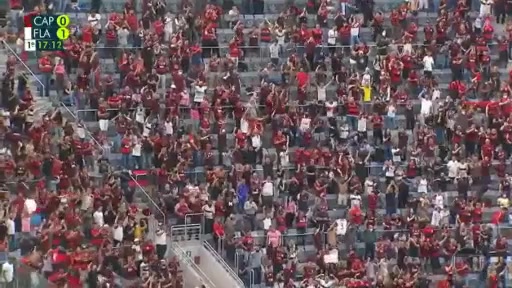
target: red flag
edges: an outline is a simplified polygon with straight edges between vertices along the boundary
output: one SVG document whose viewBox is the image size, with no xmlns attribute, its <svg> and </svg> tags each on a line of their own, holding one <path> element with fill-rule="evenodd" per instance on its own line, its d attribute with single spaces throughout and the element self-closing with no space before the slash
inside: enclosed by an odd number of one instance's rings
<svg viewBox="0 0 512 288">
<path fill-rule="evenodd" d="M 30 14 L 27 14 L 29 15 L 24 15 L 24 27 L 32 27 L 32 16 L 34 15 Z"/>
</svg>

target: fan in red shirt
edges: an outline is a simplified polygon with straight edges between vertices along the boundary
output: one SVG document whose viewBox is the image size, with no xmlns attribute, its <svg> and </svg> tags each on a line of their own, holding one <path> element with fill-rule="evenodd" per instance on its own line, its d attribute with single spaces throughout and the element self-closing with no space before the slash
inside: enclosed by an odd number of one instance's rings
<svg viewBox="0 0 512 288">
<path fill-rule="evenodd" d="M 139 22 L 135 13 L 134 10 L 130 10 L 126 16 L 126 18 L 125 16 L 126 22 L 130 29 L 133 33 L 136 33 L 139 27 Z"/>
<path fill-rule="evenodd" d="M 224 226 L 221 221 L 217 218 L 214 223 L 213 226 L 213 237 L 215 241 L 218 241 L 224 237 L 225 233 Z"/>
<path fill-rule="evenodd" d="M 110 46 L 115 47 L 117 39 L 117 29 L 112 22 L 107 27 L 105 33 L 106 43 L 110 44 Z"/>
<path fill-rule="evenodd" d="M 52 73 L 53 71 L 53 66 L 51 61 L 48 55 L 44 56 L 39 59 L 39 71 L 42 73 Z"/>
<path fill-rule="evenodd" d="M 492 41 L 494 32 L 494 28 L 492 24 L 490 16 L 488 16 L 485 20 L 482 29 L 483 34 L 483 38 L 487 41 Z"/>
<path fill-rule="evenodd" d="M 494 147 L 491 143 L 491 140 L 487 138 L 481 148 L 481 155 L 483 159 L 487 158 L 488 159 L 493 159 L 494 151 Z"/>
<path fill-rule="evenodd" d="M 311 37 L 311 33 L 305 24 L 303 24 L 300 29 L 299 32 L 299 40 L 301 44 L 305 44 Z"/>
<path fill-rule="evenodd" d="M 275 146 L 278 151 L 285 151 L 287 147 L 286 148 L 287 144 L 288 141 L 286 137 L 282 132 L 283 131 L 278 131 L 276 135 L 275 134 L 274 139 L 273 141 Z"/>
<path fill-rule="evenodd" d="M 238 60 L 242 55 L 242 51 L 239 47 L 238 41 L 235 40 L 237 39 L 233 39 L 229 44 L 229 56 L 233 59 L 234 59 Z"/>
<path fill-rule="evenodd" d="M 374 114 L 371 118 L 372 123 L 374 131 L 377 130 L 381 130 L 383 127 L 383 117 L 380 115 L 376 113 L 374 113 Z"/>
<path fill-rule="evenodd" d="M 404 67 L 403 63 L 398 59 L 396 58 L 392 58 L 390 64 L 390 73 L 391 81 L 394 85 L 398 85 L 400 83 L 401 79 L 402 71 Z"/>
<path fill-rule="evenodd" d="M 323 42 L 322 41 L 323 31 L 319 24 L 317 24 L 313 30 L 312 28 L 311 35 L 315 41 L 316 44 L 319 45 Z"/>
<path fill-rule="evenodd" d="M 353 98 L 349 98 L 347 104 L 346 102 L 347 115 L 353 116 L 354 117 L 358 117 L 360 113 L 359 106 L 354 100 Z"/>
<path fill-rule="evenodd" d="M 309 74 L 302 69 L 296 74 L 297 86 L 300 88 L 304 88 L 309 82 Z"/>
<path fill-rule="evenodd" d="M 174 210 L 180 221 L 181 220 L 184 224 L 186 214 L 190 213 L 190 211 L 189 207 L 184 198 L 183 198 L 181 199 L 180 199 L 179 203 L 177 203 Z"/>
<path fill-rule="evenodd" d="M 161 56 L 160 56 L 154 65 L 154 67 L 156 71 L 159 75 L 163 75 L 169 72 L 168 65 L 167 61 L 166 61 L 165 57 Z"/>
<path fill-rule="evenodd" d="M 491 223 L 498 225 L 504 221 L 506 216 L 507 216 L 507 209 L 505 208 L 503 208 L 499 210 L 494 212 L 492 215 L 491 219 Z"/>
<path fill-rule="evenodd" d="M 351 208 L 350 208 L 349 212 L 350 218 L 350 222 L 355 225 L 362 225 L 364 220 L 363 215 L 363 214 L 360 207 L 359 206 L 355 206 Z"/>
</svg>

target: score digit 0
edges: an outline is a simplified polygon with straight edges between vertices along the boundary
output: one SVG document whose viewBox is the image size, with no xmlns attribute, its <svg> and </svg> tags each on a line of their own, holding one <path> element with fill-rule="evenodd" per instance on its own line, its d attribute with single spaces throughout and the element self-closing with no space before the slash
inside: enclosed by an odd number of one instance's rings
<svg viewBox="0 0 512 288">
<path fill-rule="evenodd" d="M 69 29 L 65 28 L 59 28 L 57 31 L 57 38 L 60 40 L 67 40 L 69 38 L 70 34 L 70 33 Z"/>
<path fill-rule="evenodd" d="M 65 15 L 61 15 L 57 17 L 57 23 L 58 27 L 62 28 L 66 28 L 70 23 L 70 19 L 69 16 Z"/>
</svg>

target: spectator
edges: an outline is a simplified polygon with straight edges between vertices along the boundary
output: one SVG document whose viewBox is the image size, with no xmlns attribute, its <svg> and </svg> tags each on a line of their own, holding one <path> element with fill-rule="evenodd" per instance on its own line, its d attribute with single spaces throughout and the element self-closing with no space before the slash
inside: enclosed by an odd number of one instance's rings
<svg viewBox="0 0 512 288">
<path fill-rule="evenodd" d="M 375 244 L 377 241 L 377 235 L 372 225 L 371 225 L 367 227 L 367 228 L 363 233 L 363 241 L 365 244 L 365 256 L 364 258 L 372 260 L 374 259 L 375 255 L 374 256 L 375 250 Z"/>
<path fill-rule="evenodd" d="M 251 251 L 248 255 L 248 261 L 250 269 L 252 269 L 252 272 L 255 278 L 254 281 L 255 285 L 259 285 L 261 282 L 262 268 L 261 268 L 263 264 L 262 259 L 263 261 L 263 254 L 260 249 L 259 247 L 256 247 L 254 251 Z"/>
<path fill-rule="evenodd" d="M 38 65 L 44 83 L 51 82 L 45 74 L 57 72 L 69 78 L 73 109 L 97 108 L 99 128 L 88 123 L 71 129 L 60 114 L 43 116 L 42 122 L 30 107 L 34 100 L 22 85 L 17 109 L 8 109 L 5 139 L 15 138 L 10 157 L 5 157 L 9 180 L 27 182 L 37 178 L 28 159 L 20 160 L 20 151 L 33 151 L 34 164 L 42 162 L 43 187 L 35 199 L 38 208 L 64 205 L 51 195 L 65 193 L 82 200 L 79 215 L 84 236 L 99 242 L 113 237 L 115 242 L 143 238 L 148 227 L 134 220 L 115 219 L 122 214 L 118 196 L 131 204 L 138 201 L 133 188 L 127 189 L 131 180 L 126 174 L 118 187 L 114 178 L 92 183 L 85 172 L 103 170 L 105 175 L 116 169 L 104 160 L 130 170 L 144 169 L 150 184 L 158 187 L 155 201 L 165 203 L 168 218 L 178 218 L 178 224 L 186 224 L 187 213 L 205 212 L 205 233 L 213 233 L 218 241 L 222 220 L 212 222 L 211 214 L 224 220 L 226 248 L 234 258 L 237 226 L 231 215 L 246 222 L 258 239 L 258 227 L 268 231 L 261 244 L 276 230 L 282 235 L 276 246 L 272 246 L 267 280 L 284 285 L 294 281 L 286 269 L 275 265 L 275 251 L 288 242 L 289 237 L 297 237 L 298 243 L 307 246 L 308 231 L 318 231 L 313 237 L 323 238 L 322 231 L 345 214 L 350 224 L 343 230 L 349 244 L 352 232 L 375 226 L 375 248 L 340 254 L 346 263 L 337 269 L 324 266 L 321 256 L 314 270 L 333 270 L 341 285 L 364 287 L 364 279 L 350 279 L 366 266 L 360 258 L 374 250 L 372 257 L 379 258 L 379 244 L 390 250 L 408 247 L 404 255 L 438 266 L 432 259 L 462 258 L 450 252 L 452 239 L 463 230 L 491 221 L 497 225 L 508 219 L 508 197 L 506 185 L 508 156 L 508 111 L 501 94 L 508 94 L 508 77 L 499 77 L 509 71 L 491 67 L 504 61 L 495 58 L 494 26 L 482 4 L 481 18 L 475 18 L 467 3 L 433 3 L 435 13 L 426 14 L 419 11 L 429 5 L 413 2 L 373 14 L 381 4 L 369 2 L 357 3 L 363 15 L 353 15 L 349 3 L 341 3 L 340 14 L 329 3 L 311 3 L 304 9 L 290 5 L 264 21 L 244 16 L 231 3 L 222 11 L 215 4 L 194 15 L 190 9 L 172 19 L 157 1 L 141 3 L 143 10 L 156 10 L 146 15 L 138 14 L 135 5 L 126 4 L 126 16 L 113 13 L 108 20 L 92 13 L 63 54 L 45 56 L 38 62 L 52 68 L 50 72 Z M 407 278 L 417 268 L 416 259 L 408 262 L 398 259 L 403 270 L 411 273 L 396 274 L 383 268 L 372 275 L 376 285 L 416 283 L 423 275 Z M 456 244 L 462 248 L 470 241 L 480 250 L 495 250 L 497 231 L 507 234 L 503 224 L 488 236 L 489 247 L 479 247 L 479 237 Z M 64 94 L 68 84 L 45 85 L 43 96 L 53 96 L 54 89 Z M 304 272 L 304 286 L 330 281 Z M 243 12 L 261 12 L 278 8 L 256 3 Z M 139 49 L 102 53 L 117 41 L 120 47 L 134 46 Z M 52 230 L 71 229 L 72 225 L 51 221 Z M 24 215 L 22 209 L 12 221 L 20 224 L 35 212 Z M 50 150 L 62 163 L 36 156 Z M 105 275 L 100 267 L 88 267 L 88 274 Z M 195 191 L 193 182 L 208 183 L 205 191 Z M 364 27 L 373 18 L 374 34 Z M 261 79 L 250 76 L 262 66 Z M 94 203 L 112 202 L 113 210 Z M 113 71 L 107 71 L 111 58 L 116 58 Z M 434 233 L 424 233 L 428 224 L 435 226 Z M 121 195 L 106 188 L 113 186 L 122 189 Z M 108 224 L 113 236 L 101 233 Z M 320 255 L 326 241 L 317 241 Z M 64 60 L 65 74 L 55 56 Z M 452 231 L 440 229 L 449 221 Z M 488 273 L 490 283 L 499 274 Z M 51 131 L 52 138 L 49 142 L 44 132 Z M 8 76 L 3 91 L 9 92 Z M 99 43 L 90 49 L 84 43 Z M 89 128 L 95 138 L 89 143 Z M 65 173 L 79 167 L 80 173 Z M 54 212 L 42 214 L 49 220 Z M 156 276 L 144 274 L 145 281 Z M 342 252 L 345 243 L 336 243 Z M 261 59 L 254 58 L 257 50 Z M 248 277 L 251 267 L 243 274 Z"/>
</svg>

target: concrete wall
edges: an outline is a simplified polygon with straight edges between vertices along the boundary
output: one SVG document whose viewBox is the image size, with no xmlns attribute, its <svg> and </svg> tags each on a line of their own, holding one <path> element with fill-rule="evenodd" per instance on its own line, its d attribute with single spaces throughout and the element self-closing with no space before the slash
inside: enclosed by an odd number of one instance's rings
<svg viewBox="0 0 512 288">
<path fill-rule="evenodd" d="M 194 264 L 194 255 L 198 255 L 197 248 L 200 247 L 200 244 L 193 245 L 188 248 L 188 250 L 182 251 L 178 245 L 174 244 L 174 247 L 170 245 L 167 246 L 171 248 L 168 254 L 169 257 L 177 256 L 180 264 L 180 269 L 182 273 L 184 287 L 188 288 L 192 288 L 201 287 L 201 285 L 205 285 L 208 288 L 215 288 L 218 286 L 214 286 L 206 280 L 204 280 L 205 276 L 202 272 L 202 269 L 198 266 Z"/>
<path fill-rule="evenodd" d="M 181 249 L 185 250 L 188 255 L 194 260 L 199 257 L 198 262 L 199 260 L 198 266 L 200 269 L 212 283 L 215 287 L 211 288 L 227 288 L 225 287 L 235 288 L 239 287 L 242 288 L 238 283 L 224 268 L 207 249 L 203 247 L 201 241 L 187 241 L 179 243 Z"/>
</svg>

